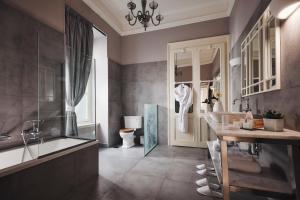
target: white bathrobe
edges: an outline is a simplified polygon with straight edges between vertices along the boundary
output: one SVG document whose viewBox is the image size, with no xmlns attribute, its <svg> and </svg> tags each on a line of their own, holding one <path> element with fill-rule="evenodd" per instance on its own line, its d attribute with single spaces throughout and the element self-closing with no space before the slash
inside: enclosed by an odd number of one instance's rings
<svg viewBox="0 0 300 200">
<path fill-rule="evenodd" d="M 175 88 L 175 93 L 174 93 L 176 101 L 178 101 L 180 105 L 179 113 L 178 118 L 178 130 L 183 133 L 189 132 L 188 131 L 188 111 L 190 107 L 193 103 L 193 93 L 192 89 L 188 86 L 183 84 L 181 84 Z"/>
</svg>

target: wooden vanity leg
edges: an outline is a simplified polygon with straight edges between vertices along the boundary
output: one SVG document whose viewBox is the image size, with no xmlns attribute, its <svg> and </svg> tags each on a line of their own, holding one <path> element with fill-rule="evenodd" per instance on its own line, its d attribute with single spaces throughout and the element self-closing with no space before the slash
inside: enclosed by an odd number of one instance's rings
<svg viewBox="0 0 300 200">
<path fill-rule="evenodd" d="M 228 159 L 227 142 L 222 140 L 221 141 L 221 150 L 222 168 L 223 186 L 223 190 L 224 200 L 230 200 L 230 196 L 229 181 L 229 176 Z"/>
</svg>

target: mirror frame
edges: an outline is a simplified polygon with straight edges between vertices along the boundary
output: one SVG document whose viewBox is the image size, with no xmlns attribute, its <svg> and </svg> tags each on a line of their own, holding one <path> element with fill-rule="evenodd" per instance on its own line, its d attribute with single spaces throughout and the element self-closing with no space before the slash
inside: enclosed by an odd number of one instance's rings
<svg viewBox="0 0 300 200">
<path fill-rule="evenodd" d="M 280 24 L 279 20 L 272 16 L 268 7 L 255 24 L 243 41 L 241 45 L 241 94 L 243 97 L 262 93 L 277 90 L 281 88 L 280 82 L 280 46 Z M 257 36 L 259 36 L 260 59 L 259 60 L 259 80 L 253 84 L 251 77 L 252 71 L 252 63 L 251 63 L 253 59 L 252 54 L 252 40 Z M 268 37 L 269 24 L 273 19 L 275 23 L 275 67 L 276 73 L 273 77 L 271 74 L 272 68 L 272 62 L 270 62 L 271 57 L 270 48 L 270 41 Z M 271 82 L 275 80 L 275 84 L 272 87 Z M 256 87 L 259 90 L 255 90 Z"/>
</svg>

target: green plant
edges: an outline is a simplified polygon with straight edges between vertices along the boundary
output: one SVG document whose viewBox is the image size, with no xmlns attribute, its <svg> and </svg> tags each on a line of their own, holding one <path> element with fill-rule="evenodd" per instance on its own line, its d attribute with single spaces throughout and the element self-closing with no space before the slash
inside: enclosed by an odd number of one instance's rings
<svg viewBox="0 0 300 200">
<path fill-rule="evenodd" d="M 281 113 L 274 110 L 270 110 L 266 112 L 265 112 L 263 116 L 264 118 L 269 119 L 283 119 L 284 117 L 285 116 Z"/>
</svg>

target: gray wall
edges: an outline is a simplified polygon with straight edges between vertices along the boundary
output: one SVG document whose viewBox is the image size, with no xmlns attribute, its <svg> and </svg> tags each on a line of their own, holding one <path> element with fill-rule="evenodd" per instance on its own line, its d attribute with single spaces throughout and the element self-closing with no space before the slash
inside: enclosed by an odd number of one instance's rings
<svg viewBox="0 0 300 200">
<path fill-rule="evenodd" d="M 121 65 L 109 59 L 108 64 L 108 93 L 109 91 L 108 98 L 108 103 L 109 107 L 108 112 L 108 123 L 109 121 L 108 128 L 109 132 L 108 141 L 108 146 L 114 146 L 121 143 L 121 139 L 119 133 L 119 131 L 121 127 L 122 105 L 121 97 L 122 85 L 121 81 L 122 77 L 121 72 Z"/>
<path fill-rule="evenodd" d="M 229 34 L 229 18 L 223 18 L 219 19 L 208 21 L 191 24 L 182 26 L 155 31 L 132 35 L 122 37 L 121 46 L 121 56 L 122 64 L 132 64 L 150 62 L 163 61 L 167 60 L 167 43 L 208 37 Z"/>
<path fill-rule="evenodd" d="M 229 18 L 223 18 L 214 20 L 187 25 L 139 34 L 126 36 L 122 37 L 121 46 L 122 66 L 122 103 L 123 115 L 143 115 L 144 104 L 147 103 L 154 104 L 158 104 L 159 114 L 158 118 L 159 120 L 158 128 L 159 142 L 161 144 L 167 144 L 168 139 L 167 138 L 168 127 L 167 120 L 168 119 L 167 104 L 167 43 L 201 38 L 229 34 Z"/>
<path fill-rule="evenodd" d="M 64 35 L 12 7 L 0 2 L 0 25 L 1 29 L 0 46 L 0 67 L 1 71 L 0 80 L 0 91 L 1 95 L 0 104 L 0 132 L 7 132 L 13 139 L 0 142 L 0 149 L 12 147 L 23 143 L 20 136 L 22 127 L 24 121 L 38 119 L 38 110 L 40 111 L 40 119 L 45 119 L 45 122 L 40 126 L 43 135 L 56 136 L 60 135 L 63 128 L 63 117 L 64 104 L 62 100 L 63 96 L 64 83 L 62 81 L 64 61 Z M 40 87 L 41 94 L 46 83 L 42 84 L 38 80 L 38 59 L 40 65 L 54 70 L 55 74 L 55 82 L 54 101 L 50 101 L 40 100 L 38 109 L 38 84 Z M 39 32 L 39 46 L 37 46 L 38 36 Z"/>
<path fill-rule="evenodd" d="M 250 104 L 254 113 L 262 113 L 269 109 L 274 109 L 282 112 L 285 116 L 285 127 L 291 129 L 300 131 L 300 89 L 299 72 L 300 54 L 299 50 L 300 38 L 299 31 L 300 33 L 300 27 L 298 26 L 300 15 L 300 10 L 298 9 L 294 14 L 281 24 L 281 82 L 282 88 L 276 91 L 250 96 Z M 276 164 L 282 167 L 288 174 L 289 170 L 287 164 L 288 163 L 287 150 L 285 145 L 263 145 L 263 152 L 259 160 L 265 165 Z M 240 57 L 240 48 L 241 42 L 245 37 L 255 23 L 270 1 L 261 1 L 257 8 L 253 13 L 249 21 L 245 26 L 245 29 L 242 30 L 239 38 L 233 47 L 231 53 L 231 57 Z M 241 75 L 240 66 L 233 68 L 231 71 L 233 79 L 231 83 L 233 87 L 232 93 L 234 98 L 239 98 L 241 89 L 240 86 Z M 236 111 L 238 110 L 238 104 L 232 108 Z M 239 17 L 236 13 L 232 13 L 232 16 Z M 247 9 L 245 3 L 244 8 L 239 8 L 243 10 Z M 239 4 L 244 1 L 238 1 L 235 3 Z M 242 5 L 236 6 L 234 7 L 242 7 Z"/>
<path fill-rule="evenodd" d="M 158 128 L 159 144 L 167 144 L 167 107 L 167 64 L 166 60 L 161 62 L 154 62 L 138 64 L 125 65 L 121 68 L 122 74 L 122 81 L 121 85 L 122 93 L 122 99 L 123 115 L 144 115 L 144 104 L 158 104 Z"/>
<path fill-rule="evenodd" d="M 65 16 L 64 12 L 65 8 L 65 3 L 71 7 L 92 23 L 98 28 L 102 31 L 106 33 L 108 37 L 108 57 L 113 60 L 119 63 L 121 62 L 121 52 L 120 48 L 121 42 L 121 36 L 112 28 L 100 17 L 92 10 L 81 0 L 53 0 L 49 1 L 33 0 L 21 0 L 23 1 L 15 0 L 3 0 L 10 3 L 20 8 L 34 17 L 53 28 L 61 32 L 64 32 L 64 20 Z"/>
<path fill-rule="evenodd" d="M 236 0 L 230 16 L 230 21 L 229 25 L 231 37 L 231 47 L 235 46 L 234 45 L 238 40 L 240 36 L 244 30 L 246 26 L 256 9 L 261 2 L 263 0 Z"/>
</svg>

